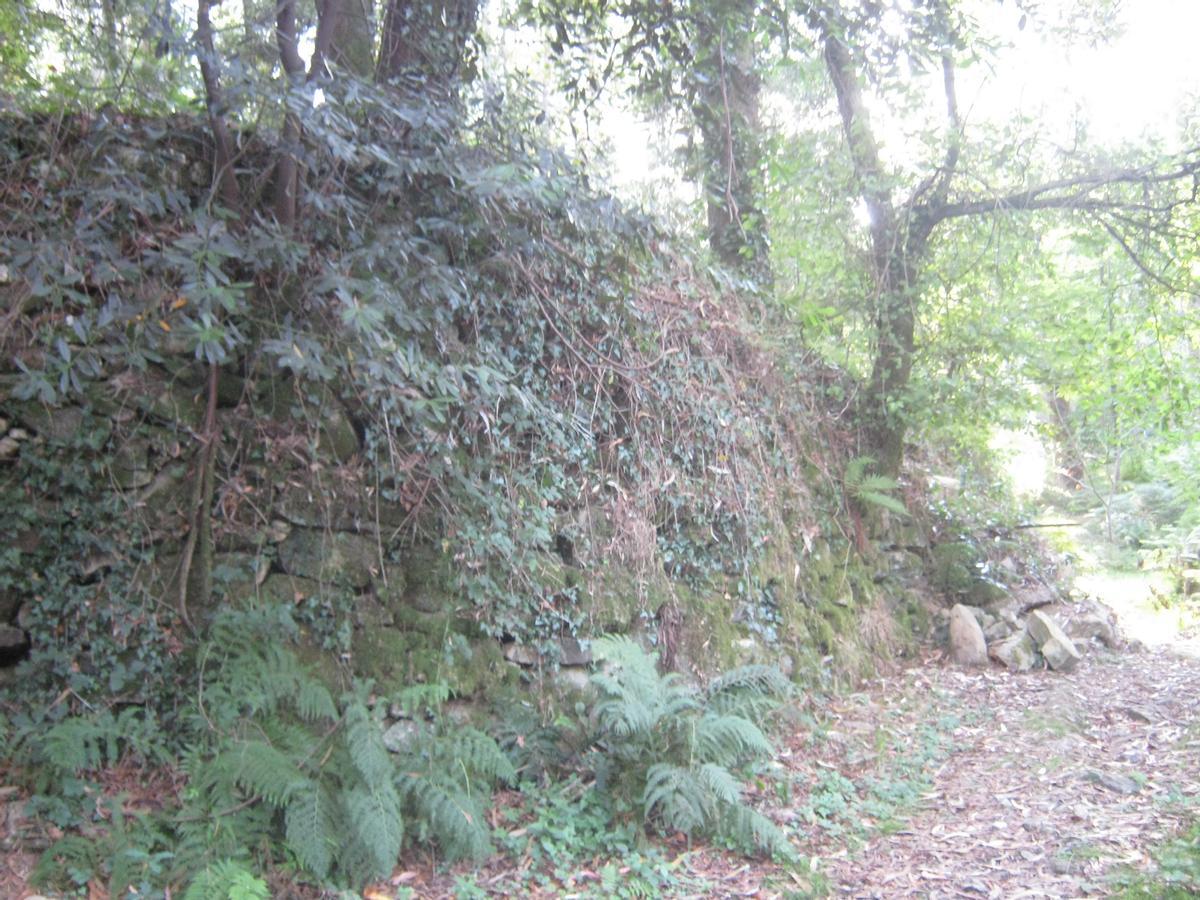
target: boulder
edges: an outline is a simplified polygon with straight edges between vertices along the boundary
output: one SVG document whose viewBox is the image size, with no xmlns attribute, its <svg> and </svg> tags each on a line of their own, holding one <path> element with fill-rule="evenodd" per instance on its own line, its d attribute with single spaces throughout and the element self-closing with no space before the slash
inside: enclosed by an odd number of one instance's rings
<svg viewBox="0 0 1200 900">
<path fill-rule="evenodd" d="M 984 628 L 984 632 L 985 638 L 989 644 L 995 641 L 1003 640 L 1013 633 L 1015 629 L 1007 622 L 1003 620 L 996 620 Z"/>
<path fill-rule="evenodd" d="M 590 694 L 593 690 L 590 675 L 586 670 L 579 668 L 563 668 L 550 674 L 551 683 L 561 692 L 569 694 Z"/>
<path fill-rule="evenodd" d="M 1054 619 L 1040 611 L 1032 611 L 1029 616 L 1026 626 L 1028 632 L 1039 647 L 1050 668 L 1057 671 L 1068 672 L 1074 669 L 1082 657 L 1075 645 Z"/>
<path fill-rule="evenodd" d="M 1038 652 L 1032 637 L 1025 631 L 1020 631 L 989 645 L 989 655 L 1012 671 L 1024 672 L 1033 668 L 1038 663 Z"/>
<path fill-rule="evenodd" d="M 1069 622 L 1066 628 L 1066 632 L 1073 640 L 1082 641 L 1097 639 L 1105 646 L 1111 649 L 1118 645 L 1119 639 L 1115 627 L 1102 615 L 1094 613 L 1087 613 Z"/>
<path fill-rule="evenodd" d="M 988 661 L 987 645 L 981 628 L 978 621 L 969 608 L 961 604 L 957 604 L 950 610 L 949 627 L 949 646 L 951 658 L 958 664 L 970 666 L 985 666 Z"/>
<path fill-rule="evenodd" d="M 235 602 L 243 601 L 254 598 L 261 602 L 285 605 L 293 605 L 305 600 L 317 597 L 322 594 L 322 586 L 320 582 L 307 578 L 290 576 L 282 573 L 271 573 L 259 584 L 242 582 L 242 593 L 229 592 L 228 599 Z"/>
<path fill-rule="evenodd" d="M 392 725 L 383 733 L 382 740 L 385 748 L 392 753 L 405 753 L 411 751 L 417 741 L 421 737 L 422 729 L 418 723 L 410 719 L 402 719 Z"/>
<path fill-rule="evenodd" d="M 979 607 L 963 604 L 963 605 L 974 617 L 979 624 L 981 629 L 985 629 L 995 621 L 995 617 Z"/>
<path fill-rule="evenodd" d="M 525 668 L 537 666 L 540 661 L 540 655 L 536 648 L 515 642 L 504 645 L 504 656 L 508 661 Z"/>
<path fill-rule="evenodd" d="M 25 647 L 27 639 L 24 632 L 19 628 L 8 624 L 0 625 L 0 653 L 7 654 L 13 653 L 20 650 Z"/>
</svg>

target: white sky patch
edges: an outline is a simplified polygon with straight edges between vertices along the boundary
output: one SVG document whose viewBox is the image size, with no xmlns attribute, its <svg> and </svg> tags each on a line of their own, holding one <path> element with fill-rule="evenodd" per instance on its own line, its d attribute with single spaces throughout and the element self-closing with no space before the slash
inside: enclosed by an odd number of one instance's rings
<svg viewBox="0 0 1200 900">
<path fill-rule="evenodd" d="M 987 3 L 980 11 L 985 25 L 1014 46 L 999 53 L 993 76 L 978 86 L 980 109 L 991 118 L 1006 107 L 1013 113 L 1040 114 L 1052 128 L 1070 129 L 1077 108 L 1089 126 L 1091 138 L 1109 146 L 1133 142 L 1155 135 L 1172 144 L 1180 139 L 1183 124 L 1195 121 L 1200 93 L 1200 68 L 1196 67 L 1195 40 L 1200 31 L 1200 2 L 1185 0 L 1126 0 L 1118 16 L 1124 32 L 1110 44 L 1094 47 L 1058 47 L 1031 26 L 1023 31 L 1018 28 L 1019 17 L 1009 4 Z"/>
</svg>

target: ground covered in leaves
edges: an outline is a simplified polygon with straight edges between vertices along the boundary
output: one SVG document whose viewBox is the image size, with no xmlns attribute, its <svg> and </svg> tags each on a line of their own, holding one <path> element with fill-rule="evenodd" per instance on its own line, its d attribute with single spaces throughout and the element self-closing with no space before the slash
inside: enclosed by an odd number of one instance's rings
<svg viewBox="0 0 1200 900">
<path fill-rule="evenodd" d="M 1050 898 L 1112 895 L 1142 872 L 1154 870 L 1156 852 L 1194 818 L 1200 789 L 1200 658 L 1169 649 L 1133 647 L 1116 653 L 1094 649 L 1073 674 L 970 671 L 951 666 L 938 655 L 866 685 L 863 691 L 812 706 L 801 718 L 781 757 L 786 771 L 775 774 L 785 791 L 778 818 L 794 832 L 803 859 L 798 868 L 756 865 L 709 848 L 688 849 L 680 840 L 658 848 L 672 880 L 644 893 L 684 897 L 799 897 L 828 895 L 868 898 L 928 897 Z M 630 861 L 597 858 L 593 864 L 563 871 L 539 886 L 512 869 L 511 859 L 473 881 L 489 895 L 505 895 L 519 882 L 530 896 L 605 896 L 614 884 L 637 884 L 654 865 L 654 854 Z M 462 896 L 462 880 L 413 870 L 404 877 L 420 896 Z M 522 857 L 526 868 L 540 855 L 535 851 Z"/>
<path fill-rule="evenodd" d="M 1044 672 L 1016 676 L 1005 671 L 966 672 L 938 665 L 911 669 L 848 701 L 831 722 L 826 763 L 849 777 L 859 775 L 852 762 L 881 727 L 893 729 L 911 744 L 934 708 L 960 720 L 945 732 L 949 740 L 946 756 L 929 771 L 929 782 L 904 825 L 894 830 L 866 828 L 861 848 L 837 852 L 823 864 L 833 892 L 858 897 L 1066 897 L 1107 895 L 1113 892 L 1115 875 L 1152 866 L 1151 852 L 1186 823 L 1200 797 L 1200 659 L 1163 650 L 1135 649 L 1116 654 L 1092 655 L 1070 676 Z M 863 771 L 881 768 L 879 758 L 863 762 Z M 817 841 L 814 855 L 831 849 Z"/>
</svg>

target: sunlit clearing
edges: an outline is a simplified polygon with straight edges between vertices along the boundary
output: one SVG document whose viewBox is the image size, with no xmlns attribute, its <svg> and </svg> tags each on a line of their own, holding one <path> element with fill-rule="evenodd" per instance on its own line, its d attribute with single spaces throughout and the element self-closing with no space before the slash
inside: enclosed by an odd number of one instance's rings
<svg viewBox="0 0 1200 900">
<path fill-rule="evenodd" d="M 1037 498 L 1045 489 L 1048 464 L 1046 448 L 1036 434 L 1029 430 L 997 429 L 989 442 L 989 446 L 1002 462 L 1001 469 L 1015 495 L 1022 499 Z"/>
<path fill-rule="evenodd" d="M 865 229 L 870 227 L 871 223 L 871 215 L 867 204 L 865 200 L 859 199 L 854 205 L 853 214 L 856 222 Z"/>
</svg>

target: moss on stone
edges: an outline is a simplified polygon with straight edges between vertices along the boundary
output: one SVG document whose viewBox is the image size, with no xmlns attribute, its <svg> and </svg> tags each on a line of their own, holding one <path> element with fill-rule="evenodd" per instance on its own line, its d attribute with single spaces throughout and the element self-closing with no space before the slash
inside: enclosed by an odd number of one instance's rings
<svg viewBox="0 0 1200 900">
<path fill-rule="evenodd" d="M 475 623 L 454 618 L 447 613 L 426 613 L 409 606 L 396 609 L 394 628 L 365 628 L 356 633 L 353 643 L 354 672 L 359 676 L 373 678 L 385 692 L 396 692 L 409 684 L 443 682 L 458 697 L 498 696 L 515 683 L 517 675 L 504 659 L 499 644 L 483 636 Z"/>
</svg>

